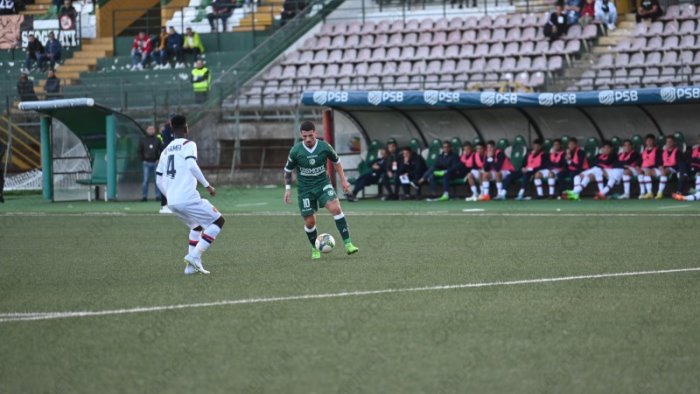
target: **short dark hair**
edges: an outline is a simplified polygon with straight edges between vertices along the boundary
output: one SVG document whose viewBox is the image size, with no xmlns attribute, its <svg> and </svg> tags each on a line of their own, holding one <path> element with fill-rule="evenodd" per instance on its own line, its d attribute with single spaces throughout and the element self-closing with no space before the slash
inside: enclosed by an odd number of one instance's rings
<svg viewBox="0 0 700 394">
<path fill-rule="evenodd" d="M 665 137 L 668 141 L 668 139 L 673 139 L 675 142 L 675 136 L 670 134 Z"/>
<path fill-rule="evenodd" d="M 557 143 L 561 144 L 562 142 L 563 141 L 559 138 L 557 138 L 553 140 L 553 144 L 556 143 Z"/>
<path fill-rule="evenodd" d="M 653 139 L 656 140 L 656 137 L 652 134 L 650 133 L 645 136 L 645 140 L 649 139 Z"/>
<path fill-rule="evenodd" d="M 492 145 L 495 146 L 495 141 L 493 140 L 488 140 L 486 143 L 487 147 L 488 145 Z"/>
<path fill-rule="evenodd" d="M 412 151 L 411 147 L 407 146 L 405 146 L 400 149 L 403 151 L 407 151 L 412 152 Z"/>
<path fill-rule="evenodd" d="M 181 115 L 177 115 L 173 117 L 172 117 L 170 121 L 173 134 L 176 134 L 180 135 L 184 134 L 187 130 L 187 120 L 185 116 Z"/>
<path fill-rule="evenodd" d="M 624 139 L 622 142 L 623 144 L 628 143 L 631 145 L 632 145 L 632 140 L 630 139 Z"/>
<path fill-rule="evenodd" d="M 568 140 L 568 142 L 571 142 L 578 143 L 578 139 L 575 137 L 570 137 Z"/>
<path fill-rule="evenodd" d="M 535 144 L 539 145 L 543 145 L 543 140 L 539 138 L 535 138 L 537 139 L 533 140 L 533 145 Z"/>
<path fill-rule="evenodd" d="M 602 144 L 602 146 L 606 146 L 613 147 L 613 146 L 612 142 L 608 140 L 604 140 Z"/>
<path fill-rule="evenodd" d="M 315 131 L 316 129 L 314 123 L 310 121 L 305 121 L 301 124 L 300 129 L 300 131 Z"/>
<path fill-rule="evenodd" d="M 479 142 L 475 145 L 478 147 L 481 146 L 479 147 L 485 148 L 485 146 L 484 142 Z"/>
<path fill-rule="evenodd" d="M 450 140 L 444 140 L 443 139 L 442 144 L 447 144 L 451 146 L 452 145 Z"/>
<path fill-rule="evenodd" d="M 467 141 L 468 142 L 464 142 L 463 145 L 463 147 L 472 147 L 472 144 L 471 143 Z"/>
</svg>

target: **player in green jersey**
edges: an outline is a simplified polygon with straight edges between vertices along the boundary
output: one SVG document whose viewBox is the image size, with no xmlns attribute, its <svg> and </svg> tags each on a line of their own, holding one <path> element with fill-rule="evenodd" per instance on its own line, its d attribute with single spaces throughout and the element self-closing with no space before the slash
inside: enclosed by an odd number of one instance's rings
<svg viewBox="0 0 700 394">
<path fill-rule="evenodd" d="M 316 227 L 316 212 L 319 207 L 325 207 L 334 217 L 336 225 L 344 242 L 347 254 L 354 254 L 360 250 L 351 243 L 348 226 L 337 196 L 327 174 L 326 166 L 327 160 L 331 160 L 340 179 L 343 191 L 347 194 L 350 190 L 350 185 L 346 178 L 338 156 L 332 146 L 325 142 L 317 139 L 318 135 L 315 126 L 312 122 L 307 121 L 302 123 L 300 131 L 302 141 L 295 144 L 290 151 L 285 168 L 285 187 L 284 202 L 289 205 L 291 197 L 292 172 L 296 169 L 297 176 L 299 208 L 305 224 L 305 231 L 312 246 L 312 259 L 319 259 L 321 255 L 320 251 L 315 248 L 315 242 L 318 233 Z"/>
</svg>

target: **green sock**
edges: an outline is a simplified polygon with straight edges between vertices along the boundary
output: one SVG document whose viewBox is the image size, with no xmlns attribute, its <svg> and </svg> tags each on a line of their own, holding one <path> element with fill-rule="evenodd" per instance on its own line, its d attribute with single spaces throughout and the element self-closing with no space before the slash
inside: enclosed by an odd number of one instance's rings
<svg viewBox="0 0 700 394">
<path fill-rule="evenodd" d="M 305 226 L 304 229 L 307 235 L 312 246 L 312 248 L 315 248 L 315 242 L 318 235 L 318 234 L 317 230 L 315 226 L 314 227 L 310 229 Z"/>
<path fill-rule="evenodd" d="M 350 242 L 350 235 L 349 231 L 345 217 L 343 213 L 340 214 L 335 216 L 334 217 L 336 225 L 337 228 L 340 233 L 343 240 L 346 244 Z"/>
</svg>

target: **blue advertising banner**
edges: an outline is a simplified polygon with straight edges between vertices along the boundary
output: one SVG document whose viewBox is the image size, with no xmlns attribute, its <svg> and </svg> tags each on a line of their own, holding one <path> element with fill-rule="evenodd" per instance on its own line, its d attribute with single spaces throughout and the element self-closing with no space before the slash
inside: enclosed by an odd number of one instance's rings
<svg viewBox="0 0 700 394">
<path fill-rule="evenodd" d="M 301 101 L 303 105 L 312 106 L 342 107 L 430 107 L 485 108 L 532 107 L 563 107 L 671 104 L 700 102 L 700 87 L 665 87 L 638 89 L 591 91 L 585 92 L 503 93 L 489 92 L 473 93 L 432 90 L 420 91 L 309 91 L 303 93 Z"/>
</svg>

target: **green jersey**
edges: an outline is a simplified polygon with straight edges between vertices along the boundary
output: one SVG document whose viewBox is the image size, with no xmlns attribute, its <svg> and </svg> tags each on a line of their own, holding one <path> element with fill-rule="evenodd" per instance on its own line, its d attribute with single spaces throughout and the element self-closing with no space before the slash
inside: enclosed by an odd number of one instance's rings
<svg viewBox="0 0 700 394">
<path fill-rule="evenodd" d="M 322 188 L 330 184 L 326 169 L 327 158 L 334 163 L 338 162 L 339 158 L 332 146 L 322 140 L 318 140 L 313 148 L 308 148 L 301 142 L 296 143 L 290 151 L 288 159 L 285 167 L 285 171 L 290 172 L 296 169 L 297 173 L 297 183 L 300 190 L 320 187 Z"/>
</svg>

